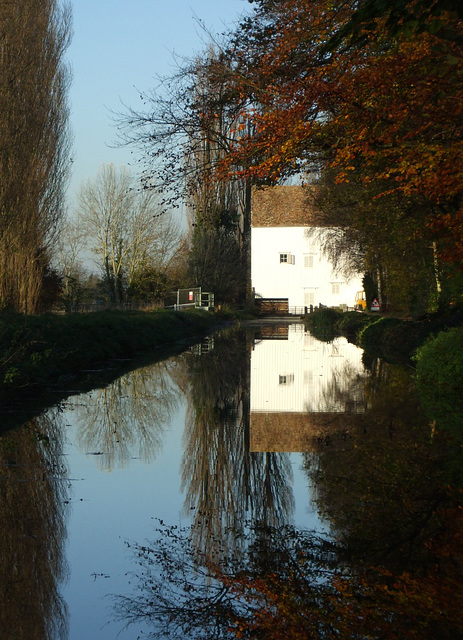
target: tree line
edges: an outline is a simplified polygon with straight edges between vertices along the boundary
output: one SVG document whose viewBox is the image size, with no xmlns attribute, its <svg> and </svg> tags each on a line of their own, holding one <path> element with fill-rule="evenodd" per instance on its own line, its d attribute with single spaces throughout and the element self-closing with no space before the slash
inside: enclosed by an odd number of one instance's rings
<svg viewBox="0 0 463 640">
<path fill-rule="evenodd" d="M 237 240 L 244 269 L 248 260 L 251 187 L 279 184 L 296 177 L 309 186 L 307 197 L 318 206 L 320 224 L 338 229 L 325 249 L 341 266 L 346 255 L 356 254 L 370 284 L 385 304 L 418 316 L 461 300 L 462 216 L 462 9 L 455 0 L 420 0 L 328 2 L 324 0 L 255 0 L 250 13 L 235 28 L 190 62 L 182 62 L 177 74 L 161 81 L 157 89 L 142 95 L 143 109 L 129 110 L 119 119 L 124 142 L 137 145 L 146 161 L 145 180 L 163 186 L 169 176 L 175 197 L 180 193 L 189 200 L 194 216 L 193 243 L 203 236 L 227 232 Z"/>
<path fill-rule="evenodd" d="M 134 145 L 140 153 L 142 172 L 136 179 L 117 167 L 103 166 L 94 180 L 82 186 L 74 222 L 64 225 L 64 197 L 70 150 L 67 95 L 71 75 L 63 57 L 71 35 L 70 7 L 48 0 L 38 7 L 30 0 L 1 4 L 0 96 L 3 114 L 0 135 L 0 297 L 2 306 L 27 313 L 40 312 L 58 292 L 69 309 L 81 295 L 83 279 L 78 247 L 82 235 L 97 264 L 99 286 L 108 300 L 153 299 L 178 286 L 200 286 L 215 293 L 217 300 L 241 305 L 249 295 L 251 189 L 297 179 L 307 186 L 307 200 L 316 205 L 321 225 L 334 229 L 325 248 L 339 268 L 354 264 L 365 273 L 365 285 L 392 308 L 418 316 L 460 302 L 463 288 L 462 129 L 462 9 L 455 0 L 416 0 L 328 2 L 324 0 L 256 0 L 235 28 L 217 39 L 193 59 L 180 61 L 176 72 L 142 94 L 142 109 L 126 108 L 116 116 L 122 144 Z M 185 203 L 189 228 L 182 234 L 174 228 L 172 212 Z"/>
</svg>

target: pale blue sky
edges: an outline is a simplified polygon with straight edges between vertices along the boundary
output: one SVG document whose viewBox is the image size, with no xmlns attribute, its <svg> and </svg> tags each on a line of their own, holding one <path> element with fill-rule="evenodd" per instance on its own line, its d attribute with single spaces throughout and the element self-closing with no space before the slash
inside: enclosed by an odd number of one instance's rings
<svg viewBox="0 0 463 640">
<path fill-rule="evenodd" d="M 190 58 L 206 47 L 207 37 L 196 21 L 201 20 L 211 32 L 220 33 L 233 26 L 241 14 L 250 10 L 247 0 L 72 0 L 74 37 L 66 56 L 73 70 L 73 81 L 70 93 L 71 123 L 74 137 L 73 168 L 69 192 L 69 203 L 72 211 L 75 194 L 82 181 L 94 177 L 101 163 L 128 164 L 134 160 L 130 149 L 110 148 L 117 137 L 117 131 L 111 119 L 110 111 L 122 111 L 121 102 L 138 108 L 139 102 L 137 90 L 146 91 L 156 85 L 156 75 L 167 75 L 173 71 L 173 53 Z"/>
</svg>

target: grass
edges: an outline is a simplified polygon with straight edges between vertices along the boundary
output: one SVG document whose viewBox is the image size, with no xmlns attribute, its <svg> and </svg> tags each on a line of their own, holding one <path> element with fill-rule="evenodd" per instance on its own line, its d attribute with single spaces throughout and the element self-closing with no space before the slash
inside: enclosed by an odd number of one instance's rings
<svg viewBox="0 0 463 640">
<path fill-rule="evenodd" d="M 0 394 L 23 389 L 40 391 L 51 386 L 61 386 L 72 378 L 82 377 L 86 370 L 102 367 L 117 359 L 131 359 L 154 352 L 180 341 L 190 341 L 208 333 L 217 321 L 215 316 L 204 311 L 175 312 L 168 310 L 158 310 L 150 312 L 111 311 L 87 314 L 28 316 L 9 314 L 0 314 Z"/>
<path fill-rule="evenodd" d="M 307 316 L 306 323 L 311 332 L 319 339 L 330 340 L 336 335 L 343 335 L 363 348 L 387 360 L 398 361 L 410 361 L 416 351 L 430 336 L 435 335 L 452 327 L 463 326 L 463 308 L 451 308 L 447 313 L 430 315 L 418 321 L 407 320 L 390 316 L 379 316 L 375 313 L 343 312 L 327 308 L 323 308 Z"/>
</svg>

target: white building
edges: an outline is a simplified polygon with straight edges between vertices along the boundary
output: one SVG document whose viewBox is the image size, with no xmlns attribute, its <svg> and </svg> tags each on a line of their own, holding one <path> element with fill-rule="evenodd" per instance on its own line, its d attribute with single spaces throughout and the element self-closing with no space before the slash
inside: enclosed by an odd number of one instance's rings
<svg viewBox="0 0 463 640">
<path fill-rule="evenodd" d="M 342 306 L 353 307 L 356 293 L 362 289 L 362 274 L 358 274 L 347 279 L 343 274 L 337 272 L 322 251 L 323 239 L 330 230 L 315 226 L 313 211 L 307 203 L 305 189 L 300 186 L 279 186 L 271 188 L 257 190 L 253 192 L 251 222 L 251 282 L 257 299 L 278 300 L 290 309 L 322 305 L 327 306 Z"/>
</svg>

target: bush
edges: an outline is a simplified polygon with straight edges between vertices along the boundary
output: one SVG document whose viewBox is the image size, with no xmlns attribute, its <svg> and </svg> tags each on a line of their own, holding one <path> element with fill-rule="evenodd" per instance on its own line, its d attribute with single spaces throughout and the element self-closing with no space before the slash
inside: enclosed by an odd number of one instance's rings
<svg viewBox="0 0 463 640">
<path fill-rule="evenodd" d="M 338 319 L 336 323 L 336 327 L 341 334 L 348 337 L 356 338 L 362 329 L 367 325 L 377 320 L 369 315 L 353 311 L 342 314 Z"/>
<path fill-rule="evenodd" d="M 363 327 L 359 333 L 359 344 L 364 348 L 381 347 L 389 345 L 395 345 L 397 341 L 397 333 L 400 332 L 405 322 L 397 318 L 387 317 L 380 317 Z"/>
<path fill-rule="evenodd" d="M 312 313 L 307 316 L 305 321 L 307 327 L 316 338 L 323 341 L 330 341 L 336 336 L 336 323 L 342 315 L 342 312 L 326 307 L 322 307 L 321 309 L 317 309 Z"/>
<path fill-rule="evenodd" d="M 416 363 L 416 381 L 421 404 L 431 419 L 436 421 L 438 426 L 448 428 L 456 435 L 463 439 L 463 426 L 462 422 L 463 410 L 463 327 L 457 327 L 441 333 L 436 337 L 428 339 L 424 345 L 418 349 L 414 359 Z"/>
</svg>

